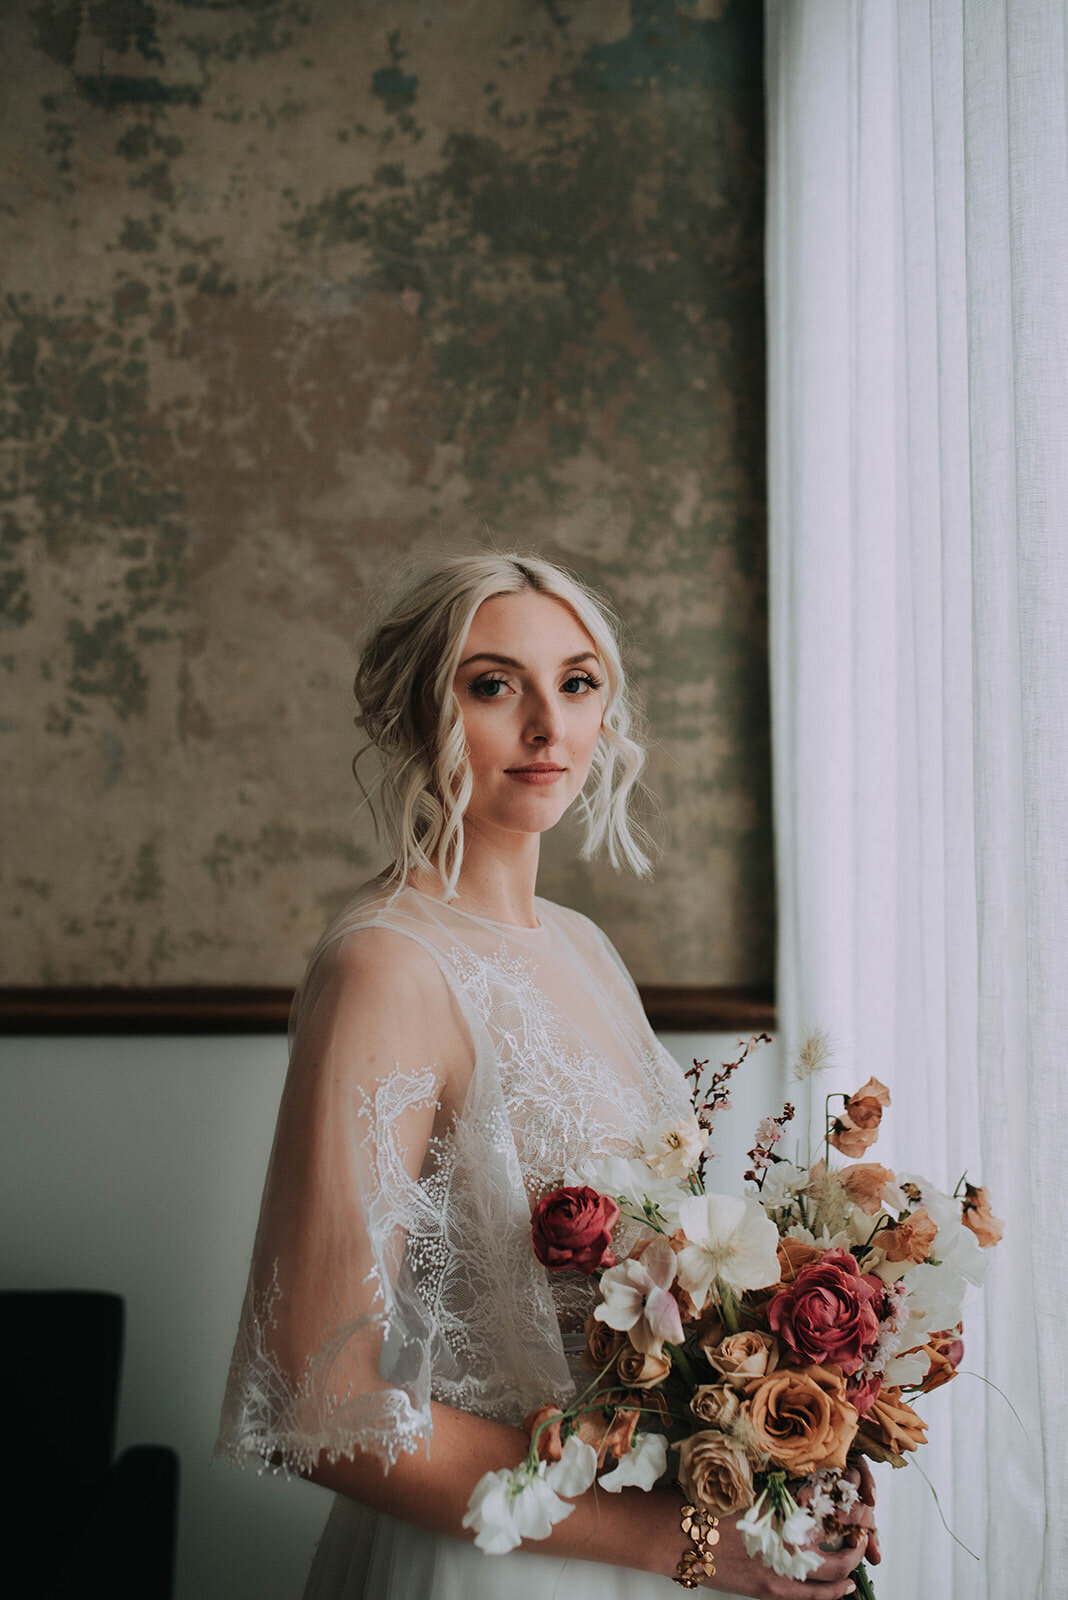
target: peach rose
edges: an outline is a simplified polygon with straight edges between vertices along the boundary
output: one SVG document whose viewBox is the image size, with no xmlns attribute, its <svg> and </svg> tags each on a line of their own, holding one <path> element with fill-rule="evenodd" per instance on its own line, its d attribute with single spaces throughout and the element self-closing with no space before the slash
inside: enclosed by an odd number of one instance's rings
<svg viewBox="0 0 1068 1600">
<path fill-rule="evenodd" d="M 710 1365 L 729 1381 L 745 1381 L 754 1377 L 762 1376 L 776 1368 L 779 1361 L 779 1344 L 775 1335 L 755 1330 L 748 1330 L 727 1336 L 716 1347 L 705 1352 Z"/>
<path fill-rule="evenodd" d="M 845 1397 L 845 1381 L 839 1366 L 811 1366 L 802 1370 L 781 1369 L 763 1378 L 751 1380 L 745 1388 L 749 1401 L 749 1417 L 756 1447 L 794 1477 L 825 1469 L 845 1470 L 847 1453 L 857 1431 L 858 1413 Z"/>
<path fill-rule="evenodd" d="M 887 1461 L 896 1466 L 904 1465 L 904 1452 L 912 1451 L 926 1441 L 926 1424 L 902 1398 L 900 1388 L 884 1388 L 858 1425 L 855 1449 L 877 1461 Z"/>
<path fill-rule="evenodd" d="M 741 1413 L 741 1402 L 736 1391 L 723 1385 L 700 1385 L 695 1391 L 690 1403 L 691 1410 L 696 1417 L 726 1433 L 731 1432 Z"/>
<path fill-rule="evenodd" d="M 677 1446 L 680 1458 L 679 1482 L 688 1499 L 697 1507 L 719 1516 L 743 1510 L 752 1503 L 754 1496 L 751 1466 L 744 1449 L 719 1431 L 702 1431 L 694 1434 Z"/>
<path fill-rule="evenodd" d="M 620 1352 L 616 1361 L 616 1366 L 621 1382 L 630 1388 L 641 1389 L 652 1387 L 662 1382 L 671 1370 L 671 1361 L 666 1355 L 640 1352 L 628 1344 Z"/>
<path fill-rule="evenodd" d="M 887 1186 L 897 1183 L 894 1172 L 877 1163 L 858 1163 L 845 1168 L 838 1173 L 838 1177 L 850 1200 L 868 1215 L 875 1216 L 882 1207 L 881 1195 Z"/>
<path fill-rule="evenodd" d="M 939 1229 L 924 1206 L 920 1206 L 906 1219 L 879 1233 L 876 1242 L 890 1262 L 920 1263 L 927 1259 Z"/>
<path fill-rule="evenodd" d="M 978 1187 L 966 1184 L 964 1198 L 962 1202 L 962 1221 L 975 1235 L 981 1247 L 990 1247 L 1001 1240 L 1004 1230 L 1004 1222 L 993 1215 L 990 1209 L 987 1190 L 983 1187 Z"/>
</svg>

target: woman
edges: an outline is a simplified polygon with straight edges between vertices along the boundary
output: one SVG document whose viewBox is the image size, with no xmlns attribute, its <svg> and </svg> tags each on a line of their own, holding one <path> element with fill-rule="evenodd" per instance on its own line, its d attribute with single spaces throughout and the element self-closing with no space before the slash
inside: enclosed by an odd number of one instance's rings
<svg viewBox="0 0 1068 1600">
<path fill-rule="evenodd" d="M 603 844 L 613 863 L 648 870 L 626 812 L 643 756 L 633 739 L 619 652 L 601 606 L 562 571 L 538 559 L 491 555 L 447 560 L 410 587 L 369 638 L 356 679 L 362 726 L 383 760 L 382 807 L 397 857 L 391 871 L 365 888 L 322 937 L 295 1002 L 293 1045 L 217 1448 L 238 1459 L 250 1451 L 334 1490 L 336 1498 L 305 1592 L 306 1600 L 478 1600 L 479 1596 L 534 1600 L 573 1593 L 585 1600 L 652 1600 L 669 1592 L 688 1542 L 672 1487 L 584 1495 L 548 1539 L 503 1557 L 482 1555 L 462 1525 L 470 1492 L 484 1472 L 519 1463 L 528 1444 L 519 1422 L 540 1404 L 573 1391 L 593 1288 L 576 1274 L 546 1274 L 530 1250 L 529 1206 L 590 1155 L 633 1153 L 639 1132 L 689 1105 L 682 1072 L 650 1031 L 632 982 L 605 936 L 586 918 L 534 896 L 541 835 L 577 800 L 586 823 L 586 853 Z M 806 1584 L 783 1581 L 746 1556 L 733 1519 L 724 1519 L 712 1591 L 831 1600 L 853 1591 L 849 1573 L 865 1547 L 832 1555 Z"/>
</svg>

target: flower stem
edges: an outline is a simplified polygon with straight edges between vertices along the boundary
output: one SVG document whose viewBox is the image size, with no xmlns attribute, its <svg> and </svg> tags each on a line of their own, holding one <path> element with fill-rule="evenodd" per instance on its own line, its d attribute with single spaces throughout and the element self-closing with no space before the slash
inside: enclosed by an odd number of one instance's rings
<svg viewBox="0 0 1068 1600">
<path fill-rule="evenodd" d="M 851 1576 L 856 1588 L 856 1593 L 860 1600 L 875 1600 L 875 1592 L 868 1571 L 862 1561 L 853 1571 Z"/>
<path fill-rule="evenodd" d="M 739 1332 L 739 1325 L 737 1311 L 737 1302 L 733 1292 L 721 1279 L 716 1279 L 716 1286 L 720 1309 L 724 1323 L 731 1334 Z"/>
<path fill-rule="evenodd" d="M 697 1380 L 682 1346 L 667 1343 L 666 1347 L 670 1353 L 673 1367 L 678 1371 L 693 1391 L 698 1387 Z"/>
</svg>

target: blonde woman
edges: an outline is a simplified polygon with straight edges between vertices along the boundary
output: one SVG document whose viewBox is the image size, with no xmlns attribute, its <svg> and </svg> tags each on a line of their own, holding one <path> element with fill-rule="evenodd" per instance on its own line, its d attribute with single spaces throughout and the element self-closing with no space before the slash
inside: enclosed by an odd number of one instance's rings
<svg viewBox="0 0 1068 1600">
<path fill-rule="evenodd" d="M 680 1524 L 680 1495 L 670 1487 L 587 1492 L 547 1539 L 500 1557 L 481 1554 L 463 1523 L 471 1490 L 485 1472 L 519 1463 L 528 1445 L 521 1418 L 543 1402 L 573 1392 L 593 1289 L 578 1273 L 547 1274 L 530 1250 L 530 1205 L 591 1154 L 634 1153 L 639 1132 L 689 1105 L 681 1070 L 651 1032 L 633 984 L 608 940 L 588 918 L 535 896 L 541 836 L 577 803 L 585 823 L 585 854 L 603 847 L 614 864 L 644 874 L 649 865 L 627 811 L 641 765 L 618 648 L 604 608 L 569 575 L 539 559 L 495 554 L 444 561 L 414 583 L 371 632 L 355 679 L 362 729 L 382 760 L 381 809 L 396 857 L 390 870 L 364 888 L 321 938 L 294 1005 L 292 1048 L 217 1448 L 234 1458 L 252 1453 L 328 1487 L 336 1496 L 305 1592 L 306 1600 L 653 1600 L 670 1595 L 687 1541 Z M 793 1600 L 840 1600 L 866 1544 L 834 1555 L 804 1584 L 779 1578 L 745 1553 L 732 1519 L 725 1519 L 712 1591 Z"/>
</svg>

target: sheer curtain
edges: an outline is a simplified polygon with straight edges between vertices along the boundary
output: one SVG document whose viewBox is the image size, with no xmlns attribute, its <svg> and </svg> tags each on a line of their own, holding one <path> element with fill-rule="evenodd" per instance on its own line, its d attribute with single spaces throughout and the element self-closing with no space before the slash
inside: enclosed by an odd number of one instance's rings
<svg viewBox="0 0 1068 1600">
<path fill-rule="evenodd" d="M 952 1188 L 963 1170 L 990 1188 L 1007 1234 L 966 1320 L 966 1369 L 984 1373 L 1013 1403 L 968 1374 L 928 1400 L 934 1443 L 921 1457 L 951 1529 L 981 1560 L 951 1541 L 918 1470 L 880 1471 L 880 1517 L 889 1550 L 875 1587 L 883 1600 L 1045 1600 L 1068 1595 L 1068 1450 L 1064 1151 L 1068 1128 L 1068 520 L 1068 5 L 1049 0 L 767 0 L 769 455 L 772 683 L 780 917 L 779 1016 L 787 1040 L 814 1022 L 833 1031 L 839 1065 L 814 1092 L 853 1087 L 873 1072 L 891 1086 L 893 1107 L 873 1156 Z"/>
</svg>

